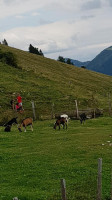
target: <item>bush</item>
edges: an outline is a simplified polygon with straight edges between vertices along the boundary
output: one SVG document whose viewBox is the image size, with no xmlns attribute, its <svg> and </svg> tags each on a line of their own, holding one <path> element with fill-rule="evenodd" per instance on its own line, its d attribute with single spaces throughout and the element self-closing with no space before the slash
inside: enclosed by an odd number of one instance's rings
<svg viewBox="0 0 112 200">
<path fill-rule="evenodd" d="M 4 52 L 0 51 L 0 61 L 5 63 L 16 68 L 18 67 L 17 64 L 17 60 L 15 56 L 12 52 Z"/>
</svg>

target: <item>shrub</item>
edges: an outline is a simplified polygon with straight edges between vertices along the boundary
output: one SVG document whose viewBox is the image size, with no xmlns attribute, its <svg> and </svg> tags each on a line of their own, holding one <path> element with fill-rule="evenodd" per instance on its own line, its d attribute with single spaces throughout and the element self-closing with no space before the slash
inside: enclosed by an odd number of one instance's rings
<svg viewBox="0 0 112 200">
<path fill-rule="evenodd" d="M 18 67 L 17 64 L 17 60 L 15 56 L 12 52 L 2 52 L 0 49 L 0 61 L 5 63 L 16 68 Z"/>
</svg>

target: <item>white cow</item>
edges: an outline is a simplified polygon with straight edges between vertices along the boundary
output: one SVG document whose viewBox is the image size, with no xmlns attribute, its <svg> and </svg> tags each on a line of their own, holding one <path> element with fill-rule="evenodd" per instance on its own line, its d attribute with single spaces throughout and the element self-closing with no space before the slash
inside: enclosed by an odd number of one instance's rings
<svg viewBox="0 0 112 200">
<path fill-rule="evenodd" d="M 69 119 L 70 119 L 67 114 L 64 114 L 60 115 L 61 118 L 65 118 L 68 124 Z"/>
</svg>

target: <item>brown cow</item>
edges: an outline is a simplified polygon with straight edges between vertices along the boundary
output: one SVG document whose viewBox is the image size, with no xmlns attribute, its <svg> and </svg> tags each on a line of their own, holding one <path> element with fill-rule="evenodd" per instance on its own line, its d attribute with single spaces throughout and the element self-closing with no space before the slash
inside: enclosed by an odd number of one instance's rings
<svg viewBox="0 0 112 200">
<path fill-rule="evenodd" d="M 54 129 L 56 130 L 57 125 L 59 128 L 60 131 L 60 125 L 63 125 L 63 130 L 65 127 L 65 125 L 67 130 L 67 119 L 63 117 L 59 117 L 61 118 L 57 119 L 54 125 Z"/>
<path fill-rule="evenodd" d="M 23 119 L 19 127 L 18 128 L 19 131 L 22 132 L 21 128 L 24 127 L 24 132 L 26 132 L 26 126 L 30 126 L 29 125 L 31 126 L 31 130 L 33 131 L 33 122 L 32 118 L 25 118 L 27 119 Z"/>
</svg>

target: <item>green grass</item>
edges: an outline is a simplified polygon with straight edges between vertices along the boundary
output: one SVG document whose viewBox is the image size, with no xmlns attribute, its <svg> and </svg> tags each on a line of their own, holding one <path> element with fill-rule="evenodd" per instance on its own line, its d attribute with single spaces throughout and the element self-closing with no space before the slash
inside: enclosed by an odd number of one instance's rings
<svg viewBox="0 0 112 200">
<path fill-rule="evenodd" d="M 55 112 L 64 112 L 64 110 L 71 110 L 75 109 L 75 105 L 74 100 L 77 99 L 78 101 L 79 109 L 90 107 L 95 107 L 108 109 L 108 94 L 112 89 L 112 77 L 102 74 L 93 72 L 86 69 L 79 68 L 72 65 L 69 65 L 50 59 L 17 49 L 9 47 L 5 45 L 0 45 L 0 49 L 5 52 L 10 51 L 15 55 L 17 59 L 17 63 L 19 68 L 14 68 L 1 62 L 0 63 L 0 94 L 1 98 L 0 109 L 0 121 L 2 120 L 3 116 L 5 116 L 7 111 L 9 111 L 10 105 L 10 100 L 12 99 L 12 95 L 15 99 L 18 92 L 19 92 L 23 98 L 23 103 L 25 110 L 29 110 L 30 101 L 35 101 L 39 105 L 38 110 L 40 115 L 49 115 L 51 108 L 51 104 L 54 103 L 55 105 Z M 92 97 L 94 97 L 96 103 L 92 103 Z M 48 101 L 50 105 L 49 108 Z M 26 115 L 29 113 L 27 111 Z"/>
<path fill-rule="evenodd" d="M 18 196 L 20 200 L 32 200 L 61 199 L 55 196 L 60 196 L 60 179 L 63 178 L 66 180 L 67 191 L 68 199 L 85 200 L 96 199 L 97 177 L 97 166 L 98 158 L 103 158 L 103 199 L 109 199 L 110 195 L 110 179 L 112 163 L 112 146 L 108 145 L 112 142 L 112 118 L 98 118 L 96 119 L 87 120 L 85 124 L 81 125 L 78 121 L 74 121 L 70 120 L 68 130 L 53 130 L 53 126 L 54 120 L 50 121 L 50 120 L 34 122 L 34 129 L 33 134 L 30 130 L 30 127 L 27 128 L 27 132 L 19 133 L 16 126 L 12 126 L 12 130 L 10 133 L 6 133 L 3 131 L 3 127 L 0 127 L 0 176 L 0 200 L 7 200 L 11 199 L 15 196 Z"/>
</svg>

